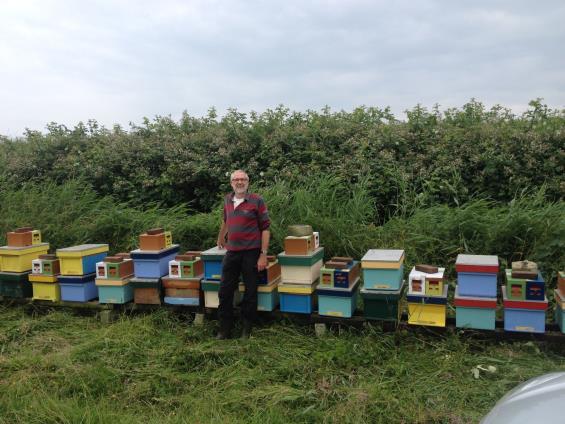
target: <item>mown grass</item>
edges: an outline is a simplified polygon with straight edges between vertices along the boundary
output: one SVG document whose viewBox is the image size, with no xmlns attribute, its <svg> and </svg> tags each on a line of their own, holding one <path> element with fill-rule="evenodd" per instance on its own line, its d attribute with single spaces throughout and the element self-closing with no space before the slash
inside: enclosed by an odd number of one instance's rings
<svg viewBox="0 0 565 424">
<path fill-rule="evenodd" d="M 147 315 L 123 316 L 114 324 L 104 325 L 92 317 L 77 316 L 63 312 L 52 312 L 45 315 L 29 315 L 20 307 L 0 308 L 0 422 L 15 423 L 183 422 L 477 422 L 506 391 L 528 378 L 547 372 L 565 369 L 565 346 L 530 342 L 496 343 L 491 341 L 469 340 L 458 334 L 439 336 L 417 331 L 382 332 L 378 326 L 331 332 L 320 338 L 315 337 L 311 327 L 294 325 L 288 322 L 273 323 L 257 329 L 250 341 L 234 340 L 219 343 L 212 338 L 214 323 L 194 327 L 186 317 L 163 310 Z M 470 371 L 479 364 L 496 366 L 496 373 L 481 373 L 477 380 Z"/>
</svg>

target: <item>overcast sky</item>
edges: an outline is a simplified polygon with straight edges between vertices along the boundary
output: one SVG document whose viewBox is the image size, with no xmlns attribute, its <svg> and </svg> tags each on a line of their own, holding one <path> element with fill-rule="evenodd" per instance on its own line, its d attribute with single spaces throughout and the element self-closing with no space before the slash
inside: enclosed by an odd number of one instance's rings
<svg viewBox="0 0 565 424">
<path fill-rule="evenodd" d="M 390 107 L 399 119 L 405 119 L 404 111 L 420 103 L 429 108 L 438 103 L 442 109 L 461 106 L 473 97 L 487 105 L 502 104 L 521 114 L 530 100 L 541 97 L 553 108 L 565 108 L 565 1 L 447 1 L 358 1 L 350 0 L 328 1 L 193 1 L 189 0 L 127 1 L 0 0 L 0 135 L 20 136 L 25 128 L 44 131 L 46 123 L 54 121 L 72 127 L 80 121 L 95 119 L 110 129 L 115 122 L 129 129 L 129 122 L 140 123 L 143 117 L 169 115 L 178 120 L 183 110 L 200 117 L 213 105 L 222 115 L 228 107 L 257 112 L 282 104 L 294 110 L 319 109 L 328 104 L 334 110 L 350 110 L 359 105 Z"/>
</svg>

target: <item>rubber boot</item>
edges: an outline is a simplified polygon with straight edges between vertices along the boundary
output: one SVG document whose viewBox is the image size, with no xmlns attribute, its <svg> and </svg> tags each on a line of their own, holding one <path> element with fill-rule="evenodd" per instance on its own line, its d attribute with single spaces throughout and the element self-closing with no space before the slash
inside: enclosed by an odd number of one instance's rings
<svg viewBox="0 0 565 424">
<path fill-rule="evenodd" d="M 218 340 L 223 340 L 230 339 L 231 337 L 231 327 L 228 323 L 224 322 L 220 322 L 220 325 L 219 330 L 216 336 L 217 341 Z"/>
</svg>

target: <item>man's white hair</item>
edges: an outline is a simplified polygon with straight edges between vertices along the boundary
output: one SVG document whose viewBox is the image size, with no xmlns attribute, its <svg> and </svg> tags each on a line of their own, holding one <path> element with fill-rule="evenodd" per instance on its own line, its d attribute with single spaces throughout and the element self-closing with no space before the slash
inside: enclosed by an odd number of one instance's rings
<svg viewBox="0 0 565 424">
<path fill-rule="evenodd" d="M 245 175 L 249 180 L 249 178 L 248 174 L 243 170 L 240 169 L 236 170 L 231 173 L 230 180 L 233 179 L 234 175 L 237 173 L 241 173 L 245 174 Z"/>
</svg>

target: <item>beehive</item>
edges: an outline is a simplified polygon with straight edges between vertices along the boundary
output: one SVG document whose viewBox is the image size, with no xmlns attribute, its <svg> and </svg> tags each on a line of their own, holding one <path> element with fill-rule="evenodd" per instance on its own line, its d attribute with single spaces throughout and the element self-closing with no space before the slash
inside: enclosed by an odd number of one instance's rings
<svg viewBox="0 0 565 424">
<path fill-rule="evenodd" d="M 283 282 L 278 285 L 280 307 L 280 311 L 285 312 L 306 314 L 310 314 L 315 310 L 316 302 L 315 292 L 316 288 L 316 284 L 307 284 L 303 285 L 297 284 L 288 284 Z"/>
<path fill-rule="evenodd" d="M 80 276 L 88 274 L 96 273 L 96 264 L 104 259 L 107 255 L 109 248 L 108 244 L 85 244 L 59 249 L 56 250 L 56 255 L 60 261 L 60 267 L 61 275 L 66 276 Z"/>
<path fill-rule="evenodd" d="M 442 296 L 408 295 L 406 297 L 408 308 L 408 323 L 414 325 L 445 327 L 446 317 L 448 285 L 445 284 Z"/>
<path fill-rule="evenodd" d="M 179 250 L 179 245 L 173 245 L 169 247 L 158 251 L 146 251 L 138 249 L 131 252 L 131 258 L 133 259 L 134 271 L 134 275 L 136 278 L 157 279 L 168 274 L 169 263 L 177 254 Z"/>
<path fill-rule="evenodd" d="M 369 249 L 361 260 L 361 264 L 364 284 L 364 289 L 368 290 L 372 289 L 379 290 L 398 290 L 402 284 L 403 278 L 403 272 L 404 250 L 384 249 Z"/>
<path fill-rule="evenodd" d="M 545 332 L 545 315 L 548 305 L 547 297 L 543 301 L 533 300 L 511 300 L 507 298 L 506 286 L 502 286 L 502 290 L 504 310 L 504 327 L 506 331 L 522 332 L 541 333 Z"/>
<path fill-rule="evenodd" d="M 36 259 L 41 255 L 46 254 L 49 248 L 49 243 L 41 243 L 41 244 L 22 247 L 16 247 L 4 246 L 0 247 L 0 271 L 5 272 L 20 273 L 30 271 L 32 268 L 32 261 Z"/>
<path fill-rule="evenodd" d="M 281 267 L 281 279 L 282 283 L 287 284 L 312 285 L 319 279 L 320 271 L 323 264 L 323 258 L 324 248 L 320 247 L 308 255 L 289 255 L 285 252 L 278 255 L 278 262 Z"/>
<path fill-rule="evenodd" d="M 400 322 L 402 310 L 402 301 L 401 301 L 404 289 L 404 282 L 402 282 L 398 290 L 368 290 L 363 287 L 360 291 L 364 304 L 363 309 L 364 317 L 369 320 L 374 320 Z"/>
<path fill-rule="evenodd" d="M 0 272 L 0 296 L 15 298 L 28 298 L 32 297 L 33 289 L 31 284 L 28 279 L 30 273 L 28 271 L 24 272 Z"/>
<path fill-rule="evenodd" d="M 317 286 L 316 293 L 318 297 L 318 313 L 322 316 L 330 316 L 347 318 L 351 318 L 354 314 L 356 309 L 357 303 L 358 292 L 360 280 L 359 275 L 354 282 L 346 288 L 335 287 L 331 288 L 323 287 L 320 285 Z"/>
<path fill-rule="evenodd" d="M 334 287 L 339 288 L 349 288 L 360 276 L 360 261 L 355 261 L 351 258 L 334 257 L 322 267 L 320 271 L 320 278 L 319 287 L 330 288 Z"/>
<path fill-rule="evenodd" d="M 280 276 L 279 279 L 274 281 L 267 285 L 257 285 L 257 311 L 271 311 L 275 310 L 279 303 L 278 285 L 280 281 Z M 239 285 L 239 290 L 243 295 L 245 292 L 245 286 L 242 282 Z"/>
<path fill-rule="evenodd" d="M 459 254 L 456 260 L 457 279 L 459 292 L 460 296 L 473 297 L 479 297 L 496 298 L 497 292 L 497 275 L 499 267 L 498 262 L 498 257 L 491 255 L 481 255 Z"/>
<path fill-rule="evenodd" d="M 87 302 L 97 298 L 98 296 L 98 289 L 95 283 L 95 273 L 93 272 L 89 274 L 76 276 L 70 276 L 60 275 L 58 278 L 58 282 L 60 286 L 61 299 L 62 301 Z"/>
<path fill-rule="evenodd" d="M 222 261 L 226 254 L 227 250 L 225 249 L 221 249 L 216 246 L 201 253 L 201 259 L 204 263 L 204 278 L 209 281 L 218 281 L 221 279 L 222 269 Z"/>
<path fill-rule="evenodd" d="M 456 326 L 460 328 L 467 328 L 489 330 L 495 330 L 496 317 L 497 298 L 469 297 L 460 296 L 456 285 L 454 301 L 454 305 L 456 308 Z"/>
</svg>

